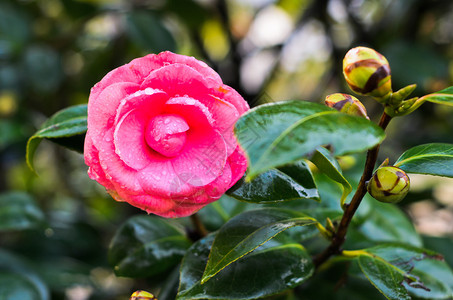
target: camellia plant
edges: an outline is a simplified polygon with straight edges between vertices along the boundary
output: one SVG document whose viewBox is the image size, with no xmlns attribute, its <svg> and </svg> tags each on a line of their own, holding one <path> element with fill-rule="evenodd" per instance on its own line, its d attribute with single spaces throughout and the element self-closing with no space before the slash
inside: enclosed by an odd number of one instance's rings
<svg viewBox="0 0 453 300">
<path fill-rule="evenodd" d="M 386 139 L 385 130 L 392 119 L 410 114 L 426 101 L 453 106 L 453 87 L 421 97 L 409 98 L 416 85 L 410 85 L 394 92 L 392 86 L 390 64 L 384 56 L 370 48 L 358 47 L 347 52 L 343 62 L 344 77 L 351 90 L 359 95 L 372 97 L 382 105 L 382 116 L 377 124 L 371 121 L 363 104 L 355 96 L 338 93 L 327 96 L 324 104 L 298 100 L 265 104 L 251 109 L 238 93 L 224 84 L 218 74 L 205 64 L 191 57 L 166 52 L 137 59 L 112 71 L 93 87 L 88 104 L 70 107 L 55 114 L 30 139 L 27 146 L 27 162 L 32 169 L 33 155 L 41 140 L 47 138 L 64 146 L 83 152 L 90 177 L 100 183 L 115 200 L 127 202 L 150 213 L 133 216 L 118 229 L 110 245 L 108 258 L 117 276 L 137 278 L 165 277 L 164 283 L 151 291 L 135 291 L 131 299 L 349 299 L 360 299 L 354 296 L 360 294 L 372 299 L 434 299 L 453 299 L 453 272 L 440 254 L 429 250 L 404 214 L 395 204 L 403 200 L 411 188 L 408 173 L 453 177 L 453 145 L 437 143 L 420 145 L 405 151 L 392 165 L 388 160 L 377 162 L 380 144 Z M 366 151 L 366 157 L 362 163 L 360 154 Z"/>
</svg>

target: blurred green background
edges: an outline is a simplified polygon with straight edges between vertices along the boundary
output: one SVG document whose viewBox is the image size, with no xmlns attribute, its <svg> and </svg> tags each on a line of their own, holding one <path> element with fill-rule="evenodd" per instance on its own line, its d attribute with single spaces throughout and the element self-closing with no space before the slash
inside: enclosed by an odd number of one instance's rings
<svg viewBox="0 0 453 300">
<path fill-rule="evenodd" d="M 349 92 L 342 77 L 341 68 L 342 58 L 349 48 L 360 45 L 372 47 L 386 56 L 390 62 L 395 90 L 412 83 L 417 83 L 416 97 L 453 85 L 453 1 L 446 0 L 204 0 L 0 0 L 0 219 L 0 299 L 126 299 L 134 289 L 150 287 L 150 281 L 116 278 L 106 259 L 108 244 L 118 226 L 131 215 L 144 213 L 126 204 L 114 202 L 101 187 L 88 178 L 82 155 L 59 147 L 49 142 L 43 142 L 35 155 L 35 165 L 39 176 L 34 175 L 27 167 L 24 160 L 26 142 L 44 120 L 57 111 L 68 106 L 87 102 L 90 88 L 109 71 L 137 57 L 166 50 L 193 56 L 204 61 L 220 73 L 225 83 L 237 89 L 252 106 L 267 102 L 291 99 L 300 99 L 321 102 L 328 93 Z M 450 247 L 453 234 L 453 181 L 414 176 L 412 192 L 402 206 L 413 219 L 419 232 L 431 236 L 426 240 L 437 248 Z M 389 139 L 382 147 L 381 158 L 390 157 L 391 163 L 408 147 L 429 142 L 453 143 L 453 108 L 428 103 L 408 117 L 395 120 L 389 127 Z M 377 119 L 380 108 L 372 100 L 363 99 L 372 119 Z M 9 293 L 17 298 L 1 298 Z"/>
</svg>

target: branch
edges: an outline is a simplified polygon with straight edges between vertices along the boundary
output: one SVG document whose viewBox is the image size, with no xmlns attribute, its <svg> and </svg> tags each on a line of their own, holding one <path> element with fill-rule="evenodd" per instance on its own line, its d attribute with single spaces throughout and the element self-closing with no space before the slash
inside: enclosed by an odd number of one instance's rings
<svg viewBox="0 0 453 300">
<path fill-rule="evenodd" d="M 341 247 L 345 241 L 345 237 L 350 223 L 354 215 L 367 191 L 366 182 L 371 179 L 376 162 L 380 146 L 380 144 L 368 151 L 364 171 L 360 180 L 356 191 L 351 201 L 348 205 L 337 230 L 333 237 L 331 244 L 321 253 L 313 259 L 316 268 L 317 268 L 332 256 L 341 253 Z M 380 127 L 385 130 L 391 119 L 391 117 L 384 112 L 381 117 L 379 124 Z"/>
<path fill-rule="evenodd" d="M 196 241 L 208 235 L 209 232 L 207 230 L 204 225 L 201 221 L 198 215 L 196 213 L 192 215 L 191 214 L 190 219 L 194 227 L 194 231 L 192 231 L 188 232 L 189 238 L 194 241 Z"/>
</svg>

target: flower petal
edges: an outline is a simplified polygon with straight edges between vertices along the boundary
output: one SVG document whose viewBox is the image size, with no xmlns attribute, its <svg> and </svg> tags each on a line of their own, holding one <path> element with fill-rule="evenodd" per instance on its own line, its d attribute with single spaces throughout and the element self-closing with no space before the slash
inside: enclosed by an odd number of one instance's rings
<svg viewBox="0 0 453 300">
<path fill-rule="evenodd" d="M 215 95 L 224 100 L 232 104 L 238 111 L 240 115 L 249 110 L 250 108 L 248 104 L 238 92 L 232 88 L 227 85 L 222 85 L 221 87 L 217 89 Z"/>
<path fill-rule="evenodd" d="M 106 178 L 110 180 L 115 186 L 117 191 L 120 190 L 133 194 L 143 193 L 143 190 L 137 178 L 137 171 L 131 168 L 124 163 L 115 152 L 113 140 L 114 129 L 112 128 L 106 132 L 104 139 L 101 140 L 100 147 L 98 148 L 99 152 L 99 158 L 100 164 L 106 175 Z"/>
<path fill-rule="evenodd" d="M 218 199 L 227 191 L 230 186 L 231 188 L 232 173 L 231 169 L 228 163 L 227 163 L 224 168 L 221 175 L 218 177 L 211 183 L 204 188 L 205 192 L 205 193 L 208 197 L 204 200 L 204 203 L 209 203 L 214 201 Z M 200 203 L 199 199 L 194 199 L 197 200 L 195 201 Z"/>
<path fill-rule="evenodd" d="M 123 82 L 121 83 L 116 83 L 104 89 L 97 98 L 90 97 L 88 107 L 88 127 L 90 130 L 94 145 L 98 145 L 99 140 L 103 138 L 105 132 L 109 129 L 113 127 L 116 111 L 122 99 L 126 98 L 130 94 L 135 92 L 140 87 L 136 84 Z"/>
<path fill-rule="evenodd" d="M 114 187 L 112 183 L 108 180 L 104 172 L 99 163 L 99 152 L 93 144 L 90 132 L 91 131 L 87 131 L 85 139 L 84 148 L 84 155 L 85 163 L 89 166 L 88 173 L 89 177 L 94 180 L 108 189 L 113 189 Z"/>
<path fill-rule="evenodd" d="M 199 133 L 194 132 L 194 133 L 189 132 L 188 138 L 186 146 L 179 156 L 172 159 L 172 164 L 176 173 L 181 180 L 188 183 L 192 186 L 204 186 L 215 180 L 222 172 L 226 163 L 227 155 L 227 147 L 222 136 L 218 131 L 214 130 L 206 131 L 205 132 Z"/>
<path fill-rule="evenodd" d="M 216 72 L 205 63 L 196 59 L 196 58 L 183 55 L 176 54 L 166 51 L 159 54 L 156 58 L 159 62 L 162 62 L 162 65 L 175 64 L 175 63 L 182 64 L 189 66 L 199 72 L 203 77 L 208 78 L 217 82 L 222 83 L 221 79 L 217 72 Z"/>
<path fill-rule="evenodd" d="M 207 107 L 197 100 L 189 97 L 175 97 L 166 102 L 165 111 L 166 113 L 180 115 L 184 118 L 191 128 L 200 128 L 202 131 L 206 126 L 211 127 L 215 125 L 215 121 L 211 113 Z"/>
<path fill-rule="evenodd" d="M 114 138 L 115 152 L 123 162 L 131 168 L 137 170 L 142 169 L 151 163 L 155 157 L 154 151 L 149 148 L 145 140 L 145 131 L 148 119 L 145 113 L 141 110 L 133 109 L 123 117 L 117 125 L 114 132 Z"/>
<path fill-rule="evenodd" d="M 189 66 L 177 63 L 177 64 L 168 65 L 159 69 L 152 71 L 149 75 L 143 82 L 141 85 L 141 89 L 150 88 L 164 90 L 170 97 L 189 96 L 195 99 L 204 95 L 208 94 L 210 90 L 220 86 L 218 83 L 202 76 L 199 72 Z"/>
<path fill-rule="evenodd" d="M 164 91 L 148 88 L 144 90 L 140 90 L 130 95 L 122 100 L 121 101 L 116 111 L 115 124 L 117 124 L 122 117 L 126 114 L 133 109 L 138 109 L 142 110 L 146 112 L 150 118 L 160 113 L 162 110 L 166 101 L 168 100 L 168 96 Z"/>
<path fill-rule="evenodd" d="M 247 168 L 247 160 L 244 152 L 239 145 L 234 152 L 233 153 L 233 154 L 228 157 L 228 162 L 226 162 L 230 165 L 232 174 L 231 182 L 229 187 L 233 186 L 244 174 Z"/>
</svg>

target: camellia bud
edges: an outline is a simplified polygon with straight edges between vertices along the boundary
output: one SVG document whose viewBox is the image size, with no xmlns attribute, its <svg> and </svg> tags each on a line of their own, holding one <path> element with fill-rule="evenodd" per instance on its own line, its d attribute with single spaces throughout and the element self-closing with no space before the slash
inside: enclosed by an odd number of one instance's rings
<svg viewBox="0 0 453 300">
<path fill-rule="evenodd" d="M 351 115 L 364 117 L 368 119 L 366 109 L 362 103 L 355 97 L 348 94 L 336 93 L 327 96 L 325 100 L 326 105 L 335 109 L 341 112 Z"/>
<path fill-rule="evenodd" d="M 372 197 L 376 199 L 381 202 L 390 203 L 396 203 L 402 200 L 407 194 L 409 190 L 410 184 L 410 180 L 406 173 L 402 170 L 396 167 L 392 166 L 384 166 L 379 168 L 373 175 L 371 179 L 368 184 L 368 191 Z"/>
<path fill-rule="evenodd" d="M 392 92 L 391 83 L 391 73 L 389 63 L 385 57 L 373 49 L 365 47 L 357 47 L 348 51 L 343 61 L 343 74 L 350 88 L 355 92 L 362 95 L 367 95 L 376 97 L 378 101 L 383 103 L 387 100 L 385 96 Z"/>
<path fill-rule="evenodd" d="M 129 300 L 157 300 L 157 298 L 152 294 L 148 292 L 139 290 L 139 291 L 134 292 L 131 296 Z"/>
</svg>

